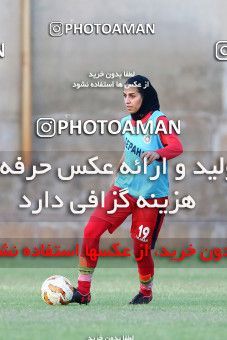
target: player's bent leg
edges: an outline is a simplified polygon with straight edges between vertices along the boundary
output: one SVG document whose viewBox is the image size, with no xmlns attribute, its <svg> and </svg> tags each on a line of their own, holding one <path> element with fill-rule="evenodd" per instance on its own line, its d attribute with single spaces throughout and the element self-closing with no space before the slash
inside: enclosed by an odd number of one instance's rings
<svg viewBox="0 0 227 340">
<path fill-rule="evenodd" d="M 80 256 L 79 261 L 79 268 L 78 287 L 74 290 L 74 294 L 72 302 L 87 303 L 91 302 L 89 297 L 92 277 L 93 272 L 97 264 L 99 251 L 99 243 L 101 235 L 108 230 L 111 234 L 116 230 L 132 211 L 130 206 L 126 208 L 125 207 L 119 208 L 112 214 L 108 214 L 108 211 L 113 210 L 116 199 L 119 204 L 124 203 L 119 193 L 120 188 L 113 186 L 107 193 L 105 197 L 105 202 L 104 207 L 99 206 L 94 210 L 92 215 L 84 231 L 84 235 L 82 247 Z"/>
<path fill-rule="evenodd" d="M 84 235 L 83 240 L 82 247 L 79 259 L 79 266 L 78 287 L 74 289 L 73 296 L 71 302 L 76 302 L 81 304 L 85 304 L 89 303 L 91 299 L 90 290 L 93 272 L 97 264 L 98 258 L 97 254 L 99 253 L 99 243 L 101 235 L 108 229 L 110 223 L 94 216 L 91 216 L 87 225 L 84 230 Z M 92 252 L 90 251 L 92 248 Z"/>
</svg>

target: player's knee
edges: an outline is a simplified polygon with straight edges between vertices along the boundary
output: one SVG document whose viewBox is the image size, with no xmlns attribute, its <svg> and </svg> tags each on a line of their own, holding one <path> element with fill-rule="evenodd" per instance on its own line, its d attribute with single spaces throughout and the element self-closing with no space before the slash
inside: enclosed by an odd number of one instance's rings
<svg viewBox="0 0 227 340">
<path fill-rule="evenodd" d="M 95 225 L 90 223 L 88 223 L 85 228 L 84 231 L 84 238 L 87 239 L 91 239 L 95 238 L 94 239 L 98 237 L 97 230 L 95 229 Z"/>
<path fill-rule="evenodd" d="M 100 238 L 101 235 L 105 232 L 107 228 L 105 224 L 105 221 L 100 220 L 102 219 L 94 218 L 95 217 L 91 218 L 90 219 L 86 226 L 84 230 L 84 238 L 96 239 Z"/>
</svg>

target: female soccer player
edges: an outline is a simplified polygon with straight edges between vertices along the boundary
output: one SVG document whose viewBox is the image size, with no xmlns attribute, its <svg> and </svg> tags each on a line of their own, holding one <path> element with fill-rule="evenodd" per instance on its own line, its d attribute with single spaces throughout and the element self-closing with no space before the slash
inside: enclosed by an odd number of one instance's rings
<svg viewBox="0 0 227 340">
<path fill-rule="evenodd" d="M 183 152 L 182 145 L 175 133 L 168 133 L 160 132 L 151 135 L 147 134 L 133 134 L 127 131 L 124 135 L 125 147 L 124 153 L 116 172 L 116 178 L 114 184 L 106 194 L 104 207 L 98 206 L 93 212 L 85 228 L 83 242 L 79 262 L 79 268 L 78 287 L 74 289 L 73 297 L 71 302 L 76 302 L 81 304 L 85 304 L 89 303 L 91 299 L 90 290 L 93 272 L 97 264 L 97 260 L 87 255 L 92 247 L 99 253 L 99 241 L 102 234 L 107 230 L 112 234 L 130 214 L 132 214 L 131 237 L 133 241 L 134 255 L 137 262 L 139 278 L 139 293 L 131 300 L 130 304 L 148 304 L 152 299 L 152 285 L 154 274 L 154 264 L 150 248 L 153 249 L 159 233 L 164 218 L 164 214 L 160 214 L 158 207 L 149 207 L 139 208 L 136 201 L 141 194 L 149 203 L 153 202 L 155 197 L 159 205 L 163 203 L 163 205 L 169 194 L 168 173 L 168 162 L 166 161 L 167 171 L 162 171 L 163 163 L 163 157 L 167 160 L 178 156 Z M 124 101 L 129 115 L 125 116 L 121 121 L 123 126 L 128 119 L 134 126 L 139 119 L 144 125 L 151 119 L 154 127 L 161 120 L 168 131 L 168 120 L 165 114 L 161 112 L 157 93 L 147 78 L 139 75 L 128 79 L 124 87 Z M 129 165 L 135 164 L 135 160 L 143 162 L 145 157 L 147 158 L 148 169 L 147 174 L 141 173 L 133 175 L 131 174 L 124 175 L 119 172 L 122 161 Z M 128 207 L 119 207 L 113 215 L 106 212 L 112 210 L 114 201 L 117 199 L 118 204 L 124 203 L 118 192 L 123 189 L 127 189 L 128 193 L 124 195 L 127 199 L 129 203 Z M 161 168 L 160 175 L 155 181 L 149 179 L 155 171 L 158 164 Z M 140 258 L 141 250 L 147 255 Z M 148 255 L 145 250 L 149 247 Z"/>
</svg>

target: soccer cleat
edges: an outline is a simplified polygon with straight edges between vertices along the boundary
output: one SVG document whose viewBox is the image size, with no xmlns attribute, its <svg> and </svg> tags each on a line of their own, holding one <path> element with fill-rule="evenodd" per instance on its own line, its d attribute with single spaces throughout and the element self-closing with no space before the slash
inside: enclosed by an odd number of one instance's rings
<svg viewBox="0 0 227 340">
<path fill-rule="evenodd" d="M 73 296 L 70 302 L 70 303 L 74 303 L 75 302 L 81 304 L 87 304 L 89 303 L 91 299 L 91 295 L 90 293 L 86 295 L 82 295 L 77 289 L 73 287 Z"/>
<path fill-rule="evenodd" d="M 152 299 L 152 292 L 150 296 L 145 296 L 140 292 L 128 303 L 131 304 L 148 304 Z"/>
</svg>

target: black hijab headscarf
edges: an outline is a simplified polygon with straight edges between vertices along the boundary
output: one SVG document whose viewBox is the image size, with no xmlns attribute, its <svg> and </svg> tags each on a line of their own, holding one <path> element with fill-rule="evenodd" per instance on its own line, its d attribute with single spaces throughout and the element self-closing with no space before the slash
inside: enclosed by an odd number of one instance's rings
<svg viewBox="0 0 227 340">
<path fill-rule="evenodd" d="M 134 120 L 138 120 L 143 118 L 148 113 L 152 111 L 159 110 L 160 106 L 158 96 L 156 91 L 151 84 L 148 78 L 145 77 L 140 75 L 135 75 L 137 76 L 132 77 L 127 80 L 125 84 L 126 86 L 131 84 L 134 85 L 138 84 L 137 85 L 141 84 L 141 88 L 140 86 L 136 86 L 143 99 L 140 109 L 136 112 L 132 114 L 131 115 L 132 119 Z"/>
</svg>

